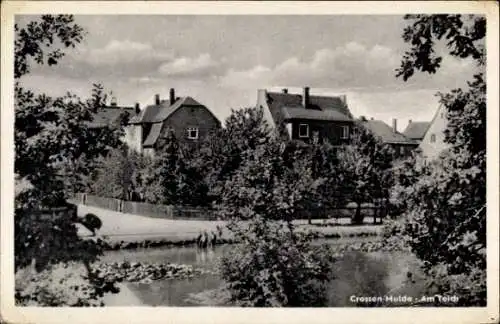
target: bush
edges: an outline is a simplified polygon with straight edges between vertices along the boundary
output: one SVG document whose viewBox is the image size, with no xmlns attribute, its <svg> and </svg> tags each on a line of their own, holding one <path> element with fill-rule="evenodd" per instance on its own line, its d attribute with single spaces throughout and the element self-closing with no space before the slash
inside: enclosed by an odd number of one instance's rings
<svg viewBox="0 0 500 324">
<path fill-rule="evenodd" d="M 327 289 L 326 285 L 330 279 L 332 261 L 332 254 L 328 246 L 312 247 L 308 235 L 291 233 L 284 222 L 268 222 L 262 219 L 257 219 L 250 226 L 255 227 L 249 231 L 256 234 L 248 236 L 246 241 L 236 247 L 233 252 L 224 256 L 221 261 L 221 276 L 227 283 L 226 287 L 230 292 L 231 300 L 239 306 L 270 307 L 278 307 L 325 306 L 327 302 Z"/>
<path fill-rule="evenodd" d="M 101 298 L 106 290 L 117 293 L 118 289 L 114 287 L 112 282 L 106 282 L 102 279 L 97 278 L 89 280 L 86 269 L 80 264 L 74 263 L 59 263 L 40 272 L 34 272 L 27 268 L 17 271 L 15 277 L 15 297 L 16 303 L 20 306 L 48 306 L 52 307 L 61 306 L 104 306 Z"/>
<path fill-rule="evenodd" d="M 236 251 L 222 260 L 220 269 L 234 303 L 244 306 L 324 306 L 326 302 L 326 284 L 329 280 L 331 261 L 330 252 L 325 248 L 313 248 L 310 244 L 313 236 L 296 232 L 292 223 L 295 212 L 307 206 L 313 197 L 317 196 L 319 187 L 323 184 L 323 179 L 314 179 L 312 175 L 311 160 L 306 157 L 300 149 L 295 150 L 286 143 L 275 138 L 243 153 L 241 165 L 226 183 L 218 210 L 223 219 L 230 220 L 229 228 L 241 244 Z"/>
</svg>

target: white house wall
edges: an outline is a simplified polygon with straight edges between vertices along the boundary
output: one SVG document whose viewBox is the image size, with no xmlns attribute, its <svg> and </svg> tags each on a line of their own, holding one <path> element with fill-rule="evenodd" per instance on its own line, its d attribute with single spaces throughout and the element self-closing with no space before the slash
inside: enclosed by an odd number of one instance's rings
<svg viewBox="0 0 500 324">
<path fill-rule="evenodd" d="M 291 139 L 292 137 L 292 123 L 286 123 L 286 129 L 290 137 Z"/>
<path fill-rule="evenodd" d="M 263 115 L 264 119 L 268 124 L 271 128 L 275 128 L 276 124 L 271 114 L 269 107 L 267 103 L 267 93 L 265 89 L 259 89 L 258 92 L 257 108 L 258 108 L 262 107 L 263 111 Z"/>
<path fill-rule="evenodd" d="M 436 158 L 442 151 L 448 147 L 448 144 L 444 142 L 445 136 L 444 132 L 447 126 L 446 112 L 446 108 L 441 104 L 419 146 L 423 158 L 427 160 L 431 160 Z M 431 139 L 434 134 L 436 140 L 432 143 Z"/>
<path fill-rule="evenodd" d="M 128 145 L 131 150 L 134 150 L 140 153 L 142 152 L 142 126 L 139 124 L 135 125 L 129 125 L 124 128 L 124 132 L 125 134 L 123 139 L 126 144 Z"/>
</svg>

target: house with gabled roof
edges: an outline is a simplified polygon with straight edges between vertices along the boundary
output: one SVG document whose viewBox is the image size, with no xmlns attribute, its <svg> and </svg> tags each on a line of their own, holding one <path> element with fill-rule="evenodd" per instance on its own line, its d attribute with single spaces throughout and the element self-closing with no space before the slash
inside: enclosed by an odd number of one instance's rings
<svg viewBox="0 0 500 324">
<path fill-rule="evenodd" d="M 449 147 L 449 144 L 445 143 L 445 131 L 447 127 L 448 121 L 446 114 L 446 108 L 444 105 L 440 104 L 432 120 L 429 124 L 429 127 L 427 128 L 419 145 L 420 154 L 422 158 L 428 161 L 437 158 L 439 154 Z"/>
<path fill-rule="evenodd" d="M 129 146 L 140 152 L 151 154 L 162 148 L 169 132 L 173 132 L 175 136 L 180 142 L 189 143 L 196 143 L 205 138 L 211 133 L 222 126 L 217 117 L 205 106 L 189 96 L 183 97 L 175 97 L 175 89 L 171 88 L 169 99 L 161 101 L 159 93 L 155 95 L 155 100 L 154 104 L 146 106 L 139 114 L 130 119 L 129 124 L 126 130 Z"/>
<path fill-rule="evenodd" d="M 271 127 L 279 129 L 282 136 L 286 136 L 291 139 L 302 140 L 309 143 L 314 142 L 320 142 L 326 140 L 334 145 L 340 145 L 349 143 L 354 124 L 354 120 L 352 115 L 348 108 L 345 96 L 322 96 L 310 95 L 310 87 L 304 87 L 301 94 L 296 94 L 288 93 L 288 89 L 283 89 L 282 92 L 269 92 L 265 89 L 258 90 L 257 107 L 263 110 L 264 118 Z"/>
<path fill-rule="evenodd" d="M 428 128 L 429 128 L 430 122 L 421 122 L 423 121 L 415 122 L 409 119 L 409 122 L 406 128 L 403 133 L 404 136 L 417 142 L 420 143 L 424 137 L 425 134 Z"/>
<path fill-rule="evenodd" d="M 385 123 L 384 121 L 371 119 L 369 120 L 362 116 L 359 122 L 363 127 L 369 131 L 376 137 L 384 144 L 389 145 L 392 149 L 394 153 L 394 158 L 403 158 L 411 155 L 418 146 L 418 142 L 405 136 L 405 135 L 397 131 L 397 120 L 393 119 L 392 127 Z"/>
</svg>

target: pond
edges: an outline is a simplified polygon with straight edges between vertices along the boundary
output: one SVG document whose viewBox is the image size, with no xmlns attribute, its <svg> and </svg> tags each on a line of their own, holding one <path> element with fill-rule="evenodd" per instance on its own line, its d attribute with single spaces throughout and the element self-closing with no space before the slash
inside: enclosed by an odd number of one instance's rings
<svg viewBox="0 0 500 324">
<path fill-rule="evenodd" d="M 329 284 L 328 297 L 330 307 L 343 307 L 370 306 L 366 304 L 351 302 L 351 296 L 364 297 L 391 295 L 395 297 L 404 295 L 409 296 L 418 296 L 423 288 L 421 283 L 415 280 L 411 281 L 406 277 L 409 271 L 415 273 L 417 268 L 415 257 L 398 252 L 376 252 L 368 253 L 356 251 L 348 252 L 334 264 L 334 276 Z M 220 287 L 222 280 L 212 273 L 190 279 L 162 280 L 155 281 L 150 284 L 140 283 L 126 283 L 127 287 L 144 306 L 199 306 L 190 302 L 190 294 L 198 293 Z M 195 247 L 175 247 L 114 251 L 108 252 L 100 259 L 104 262 L 125 261 L 131 262 L 170 263 L 187 264 L 211 270 L 215 269 L 216 263 L 220 256 L 231 251 L 233 247 L 229 245 L 221 245 L 212 249 L 202 250 Z M 350 243 L 344 239 L 319 240 L 318 242 L 333 245 Z M 356 242 L 373 240 L 373 238 L 361 239 L 352 239 Z M 383 306 L 399 306 L 394 304 L 387 304 Z"/>
</svg>

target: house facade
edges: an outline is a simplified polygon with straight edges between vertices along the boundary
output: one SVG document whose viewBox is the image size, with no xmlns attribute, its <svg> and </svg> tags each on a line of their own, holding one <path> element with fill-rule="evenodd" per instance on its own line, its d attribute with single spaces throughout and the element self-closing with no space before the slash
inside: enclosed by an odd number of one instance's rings
<svg viewBox="0 0 500 324">
<path fill-rule="evenodd" d="M 155 95 L 155 100 L 154 104 L 146 106 L 140 113 L 130 120 L 129 125 L 126 131 L 126 137 L 131 148 L 149 155 L 152 155 L 164 145 L 168 134 L 172 132 L 179 141 L 185 143 L 196 143 L 201 141 L 214 131 L 221 127 L 221 123 L 209 109 L 191 97 L 175 97 L 175 89 L 170 89 L 170 95 L 168 100 L 161 100 L 159 94 Z"/>
<path fill-rule="evenodd" d="M 369 131 L 383 143 L 390 146 L 392 148 L 394 156 L 397 159 L 406 157 L 411 156 L 419 144 L 415 140 L 408 138 L 397 130 L 397 120 L 393 119 L 392 127 L 380 120 L 376 120 L 372 119 L 368 120 L 362 116 L 360 119 L 360 125 Z"/>
<path fill-rule="evenodd" d="M 421 157 L 427 161 L 432 160 L 438 157 L 441 152 L 448 148 L 449 144 L 445 143 L 445 135 L 444 131 L 446 130 L 447 126 L 446 108 L 444 105 L 440 105 L 437 110 L 424 135 L 419 145 L 419 149 Z"/>
<path fill-rule="evenodd" d="M 294 140 L 301 140 L 308 143 L 327 141 L 334 145 L 340 145 L 349 143 L 354 124 L 354 119 L 348 108 L 345 96 L 333 97 L 310 95 L 310 87 L 304 87 L 302 94 L 289 94 L 287 89 L 283 89 L 282 92 L 269 92 L 264 89 L 258 90 L 257 107 L 263 109 L 264 118 L 272 128 L 278 128 L 282 130 L 282 135 Z"/>
</svg>

